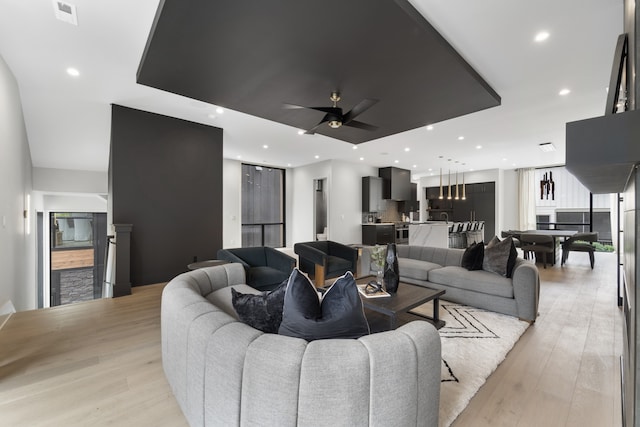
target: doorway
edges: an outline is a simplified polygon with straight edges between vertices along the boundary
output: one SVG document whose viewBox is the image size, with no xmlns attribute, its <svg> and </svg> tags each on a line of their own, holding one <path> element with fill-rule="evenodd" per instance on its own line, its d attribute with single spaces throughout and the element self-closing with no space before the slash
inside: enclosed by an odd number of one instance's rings
<svg viewBox="0 0 640 427">
<path fill-rule="evenodd" d="M 327 181 L 326 177 L 321 179 L 315 179 L 313 184 L 314 188 L 314 240 L 327 240 L 328 238 L 327 200 Z"/>
<path fill-rule="evenodd" d="M 101 298 L 104 272 L 106 241 L 106 213 L 54 212 L 50 212 L 50 307 Z"/>
</svg>

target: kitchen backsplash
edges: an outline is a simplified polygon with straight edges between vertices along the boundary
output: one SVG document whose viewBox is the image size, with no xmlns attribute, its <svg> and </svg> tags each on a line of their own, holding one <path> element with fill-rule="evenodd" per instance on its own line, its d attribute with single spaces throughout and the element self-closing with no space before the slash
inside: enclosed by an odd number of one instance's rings
<svg viewBox="0 0 640 427">
<path fill-rule="evenodd" d="M 380 212 L 369 213 L 365 212 L 362 217 L 362 222 L 365 223 L 372 222 L 370 219 L 371 217 L 374 223 L 376 219 L 381 220 L 378 222 L 397 222 L 402 221 L 402 214 L 398 212 L 398 202 L 393 200 L 383 200 L 384 210 Z"/>
</svg>

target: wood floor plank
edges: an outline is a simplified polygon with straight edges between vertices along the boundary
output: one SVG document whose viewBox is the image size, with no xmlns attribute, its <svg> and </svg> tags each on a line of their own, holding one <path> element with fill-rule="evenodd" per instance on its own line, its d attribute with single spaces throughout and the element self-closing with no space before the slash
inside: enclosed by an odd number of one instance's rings
<svg viewBox="0 0 640 427">
<path fill-rule="evenodd" d="M 154 426 L 180 427 L 187 425 L 162 371 L 160 343 L 160 300 L 163 284 L 132 288 L 132 295 L 114 299 L 100 300 L 14 314 L 0 331 L 0 424 L 15 426 Z M 528 329 L 454 423 L 453 427 L 514 426 L 620 426 L 621 422 L 619 358 L 622 350 L 622 312 L 616 307 L 615 255 L 597 253 L 595 270 L 590 269 L 588 257 L 572 257 L 570 264 L 540 269 L 542 279 L 539 318 Z"/>
</svg>

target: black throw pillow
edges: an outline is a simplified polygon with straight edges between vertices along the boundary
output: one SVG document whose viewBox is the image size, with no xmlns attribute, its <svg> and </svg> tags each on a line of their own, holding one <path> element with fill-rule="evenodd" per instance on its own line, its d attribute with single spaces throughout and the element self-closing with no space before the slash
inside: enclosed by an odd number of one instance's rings
<svg viewBox="0 0 640 427">
<path fill-rule="evenodd" d="M 283 306 L 288 280 L 285 280 L 276 288 L 271 291 L 262 292 L 261 294 L 246 294 L 239 292 L 232 288 L 232 304 L 241 321 L 256 329 L 268 333 L 277 333 L 282 319 Z"/>
<path fill-rule="evenodd" d="M 310 280 L 296 268 L 290 276 L 284 302 L 282 322 L 278 332 L 283 335 L 302 338 L 308 341 L 332 338 L 357 338 L 370 333 L 362 304 L 353 275 L 349 272 L 337 279 L 321 297 Z"/>
<path fill-rule="evenodd" d="M 461 266 L 465 268 L 470 271 L 477 270 L 482 270 L 483 265 L 484 251 L 484 242 L 475 242 L 470 245 L 465 251 L 462 257 Z"/>
<path fill-rule="evenodd" d="M 513 271 L 518 255 L 516 247 L 512 237 L 508 237 L 504 240 L 510 240 L 511 242 L 511 247 L 509 257 L 507 262 L 507 266 L 506 277 L 511 279 Z"/>
</svg>

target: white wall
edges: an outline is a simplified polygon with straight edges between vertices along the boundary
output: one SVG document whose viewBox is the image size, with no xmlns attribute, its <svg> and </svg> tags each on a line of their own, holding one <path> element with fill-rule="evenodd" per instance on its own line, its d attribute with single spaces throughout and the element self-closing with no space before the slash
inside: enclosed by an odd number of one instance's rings
<svg viewBox="0 0 640 427">
<path fill-rule="evenodd" d="M 28 215 L 30 234 L 26 233 L 27 229 L 24 214 L 27 196 L 31 194 L 32 186 L 32 165 L 17 82 L 1 56 L 0 58 L 0 235 L 0 306 L 10 300 L 18 311 L 36 308 L 37 301 L 35 271 L 35 254 L 34 209 L 30 207 Z"/>
<path fill-rule="evenodd" d="M 100 194 L 108 195 L 108 173 L 91 171 L 69 170 L 45 168 L 33 168 L 33 189 L 38 191 L 47 192 L 87 193 Z"/>
<path fill-rule="evenodd" d="M 377 168 L 370 166 L 336 160 L 331 160 L 293 169 L 292 174 L 293 179 L 292 188 L 292 217 L 289 223 L 292 229 L 292 237 L 289 247 L 298 242 L 315 240 L 313 225 L 313 195 L 315 179 L 327 179 L 328 197 L 327 209 L 328 213 L 328 239 L 346 244 L 361 243 L 362 176 L 378 176 Z"/>
<path fill-rule="evenodd" d="M 241 193 L 242 163 L 234 160 L 223 159 L 223 213 L 222 217 L 223 229 L 223 235 L 222 248 L 231 248 L 240 247 L 242 243 L 241 236 Z"/>
<path fill-rule="evenodd" d="M 540 199 L 540 189 L 538 183 L 536 187 L 536 214 L 541 215 L 550 215 L 550 221 L 554 223 L 556 211 L 581 209 L 588 210 L 589 206 L 589 190 L 581 183 L 564 167 L 554 167 L 550 168 L 536 169 L 535 174 L 536 184 L 541 181 L 545 173 L 552 172 L 552 177 L 555 184 L 555 198 L 547 197 Z M 609 211 L 611 206 L 610 194 L 593 194 L 593 206 L 594 210 Z"/>
</svg>

